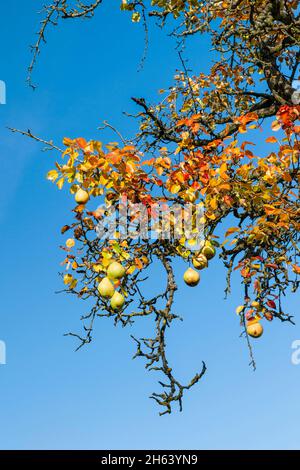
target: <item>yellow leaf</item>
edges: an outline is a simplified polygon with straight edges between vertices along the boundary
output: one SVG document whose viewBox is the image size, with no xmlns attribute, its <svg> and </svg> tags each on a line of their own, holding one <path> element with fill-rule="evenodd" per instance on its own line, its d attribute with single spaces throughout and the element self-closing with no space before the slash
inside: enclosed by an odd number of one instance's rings
<svg viewBox="0 0 300 470">
<path fill-rule="evenodd" d="M 72 282 L 71 282 L 69 287 L 71 288 L 69 289 L 75 289 L 76 286 L 78 281 L 75 279 L 73 279 Z"/>
<path fill-rule="evenodd" d="M 103 266 L 103 267 L 107 267 L 111 262 L 111 260 L 113 256 L 114 255 L 110 252 L 103 251 L 102 254 L 103 257 L 101 261 Z"/>
<path fill-rule="evenodd" d="M 132 22 L 139 22 L 141 17 L 140 18 L 140 13 L 136 12 L 135 11 L 132 15 Z"/>
<path fill-rule="evenodd" d="M 259 269 L 261 268 L 260 264 L 253 264 L 250 266 L 254 269 L 260 270 Z"/>
<path fill-rule="evenodd" d="M 70 274 L 65 274 L 63 280 L 64 278 L 64 284 L 66 285 L 71 284 L 71 283 L 73 280 L 73 276 Z"/>
<path fill-rule="evenodd" d="M 177 184 L 173 184 L 172 186 L 171 184 L 170 191 L 173 194 L 179 193 L 178 192 L 181 188 L 181 186 Z"/>
<path fill-rule="evenodd" d="M 220 168 L 220 175 L 222 179 L 228 179 L 228 176 L 226 172 L 227 172 L 227 164 L 225 163 L 223 163 Z"/>
<path fill-rule="evenodd" d="M 98 273 L 102 271 L 102 265 L 100 264 L 93 264 L 93 270 Z"/>
<path fill-rule="evenodd" d="M 207 212 L 205 215 L 206 217 L 212 220 L 215 220 L 216 219 L 216 215 L 212 213 Z"/>
<path fill-rule="evenodd" d="M 215 197 L 211 199 L 210 202 L 210 207 L 214 210 L 216 210 L 218 206 L 217 198 Z"/>
<path fill-rule="evenodd" d="M 133 274 L 134 270 L 135 272 L 136 267 L 133 265 L 127 269 L 126 273 L 130 275 L 131 274 Z"/>
<path fill-rule="evenodd" d="M 54 182 L 58 177 L 59 175 L 58 171 L 54 170 L 52 170 L 47 173 L 47 179 Z"/>
<path fill-rule="evenodd" d="M 236 308 L 236 313 L 239 315 L 244 309 L 245 308 L 244 305 L 241 305 Z"/>
<path fill-rule="evenodd" d="M 62 189 L 64 182 L 64 178 L 60 178 L 57 183 L 58 188 L 61 189 Z"/>
</svg>

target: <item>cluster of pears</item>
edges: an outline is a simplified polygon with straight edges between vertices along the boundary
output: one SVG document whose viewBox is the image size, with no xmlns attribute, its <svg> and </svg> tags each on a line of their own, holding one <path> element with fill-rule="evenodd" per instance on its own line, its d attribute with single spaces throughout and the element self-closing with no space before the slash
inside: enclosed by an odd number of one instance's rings
<svg viewBox="0 0 300 470">
<path fill-rule="evenodd" d="M 106 276 L 101 281 L 98 286 L 98 291 L 101 296 L 105 299 L 110 299 L 110 305 L 113 310 L 120 310 L 123 306 L 125 302 L 124 296 L 115 290 L 114 284 L 117 284 L 120 279 L 124 277 L 125 273 L 125 268 L 119 262 L 113 261 L 107 268 Z"/>
<path fill-rule="evenodd" d="M 215 256 L 216 252 L 215 248 L 210 241 L 206 241 L 201 251 L 195 254 L 192 260 L 193 265 L 197 270 L 201 270 L 208 267 L 208 261 L 212 259 Z M 189 268 L 184 272 L 183 278 L 186 284 L 192 287 L 196 286 L 200 280 L 200 276 L 198 272 L 191 268 Z"/>
</svg>

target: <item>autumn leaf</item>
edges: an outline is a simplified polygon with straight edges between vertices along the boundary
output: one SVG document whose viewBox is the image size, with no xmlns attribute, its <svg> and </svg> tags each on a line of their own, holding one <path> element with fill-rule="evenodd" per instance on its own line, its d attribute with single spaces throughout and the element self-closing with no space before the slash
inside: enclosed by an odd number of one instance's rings
<svg viewBox="0 0 300 470">
<path fill-rule="evenodd" d="M 139 270 L 143 269 L 143 264 L 139 258 L 136 258 L 134 259 L 135 265 Z"/>
<path fill-rule="evenodd" d="M 227 237 L 232 234 L 240 231 L 240 228 L 238 227 L 232 227 L 228 229 L 225 234 L 225 237 Z"/>
<path fill-rule="evenodd" d="M 267 204 L 265 204 L 264 207 L 265 212 L 267 215 L 271 215 L 276 214 L 278 213 L 278 209 L 271 205 Z"/>
<path fill-rule="evenodd" d="M 274 143 L 278 142 L 276 138 L 273 136 L 266 138 L 266 143 Z"/>
<path fill-rule="evenodd" d="M 84 149 L 87 144 L 86 140 L 83 138 L 77 138 L 76 141 L 77 145 L 82 149 Z"/>
<path fill-rule="evenodd" d="M 63 189 L 62 188 L 64 184 L 64 178 L 60 178 L 57 183 L 56 183 L 59 189 Z"/>
<path fill-rule="evenodd" d="M 63 234 L 71 228 L 69 225 L 66 225 L 62 227 L 61 230 L 61 234 Z"/>
<path fill-rule="evenodd" d="M 218 206 L 218 202 L 216 197 L 215 197 L 211 199 L 210 202 L 210 207 L 214 210 L 216 210 Z"/>
<path fill-rule="evenodd" d="M 276 305 L 274 301 L 272 300 L 268 300 L 267 303 L 268 306 L 273 309 L 276 309 Z"/>
<path fill-rule="evenodd" d="M 293 263 L 292 268 L 295 273 L 300 275 L 300 266 L 294 264 Z"/>
<path fill-rule="evenodd" d="M 52 170 L 47 173 L 47 179 L 53 182 L 54 181 L 58 178 L 59 174 L 57 170 Z"/>
<path fill-rule="evenodd" d="M 73 280 L 73 276 L 70 274 L 65 274 L 64 277 L 64 284 L 68 285 L 69 283 L 70 285 Z"/>
</svg>

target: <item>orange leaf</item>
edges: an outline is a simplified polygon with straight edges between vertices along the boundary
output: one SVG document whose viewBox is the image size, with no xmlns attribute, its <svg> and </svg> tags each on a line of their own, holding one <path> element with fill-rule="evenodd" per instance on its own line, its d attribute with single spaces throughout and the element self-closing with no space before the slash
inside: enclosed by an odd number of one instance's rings
<svg viewBox="0 0 300 470">
<path fill-rule="evenodd" d="M 265 204 L 264 207 L 265 212 L 267 215 L 271 215 L 277 213 L 278 213 L 278 209 L 277 209 L 271 205 L 267 204 Z"/>
<path fill-rule="evenodd" d="M 240 228 L 238 227 L 232 227 L 230 228 L 226 231 L 225 236 L 226 237 L 236 232 L 240 231 Z"/>
<path fill-rule="evenodd" d="M 294 264 L 295 265 L 292 265 L 293 270 L 296 274 L 300 274 L 300 266 L 298 266 Z"/>
<path fill-rule="evenodd" d="M 136 267 L 141 270 L 142 268 L 143 270 L 143 265 L 140 259 L 138 258 L 136 258 L 134 259 Z"/>
<path fill-rule="evenodd" d="M 277 141 L 277 139 L 273 136 L 269 137 L 266 139 L 267 144 L 268 143 L 276 143 Z"/>
<path fill-rule="evenodd" d="M 85 139 L 83 138 L 77 138 L 76 141 L 77 145 L 82 149 L 84 149 L 87 143 Z"/>
</svg>

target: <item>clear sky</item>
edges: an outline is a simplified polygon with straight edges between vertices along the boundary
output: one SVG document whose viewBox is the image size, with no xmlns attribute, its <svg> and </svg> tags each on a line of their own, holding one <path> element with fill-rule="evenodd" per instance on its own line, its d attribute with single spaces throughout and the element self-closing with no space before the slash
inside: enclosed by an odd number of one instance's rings
<svg viewBox="0 0 300 470">
<path fill-rule="evenodd" d="M 180 289 L 177 295 L 176 309 L 185 319 L 175 324 L 168 335 L 170 357 L 179 377 L 187 381 L 205 360 L 209 370 L 201 382 L 185 395 L 183 412 L 159 417 L 155 403 L 148 398 L 151 392 L 159 390 L 155 373 L 146 372 L 142 360 L 131 361 L 134 350 L 130 334 L 142 335 L 150 331 L 151 320 L 147 319 L 131 329 L 115 328 L 109 320 L 97 321 L 93 344 L 75 353 L 75 341 L 62 335 L 69 331 L 81 331 L 80 317 L 89 307 L 74 297 L 54 294 L 63 286 L 58 275 L 62 258 L 60 227 L 71 220 L 73 203 L 67 192 L 59 192 L 45 177 L 57 155 L 40 152 L 40 146 L 6 130 L 6 125 L 30 130 L 37 134 L 60 142 L 63 136 L 112 139 L 96 130 L 105 118 L 128 136 L 133 134 L 136 124 L 124 117 L 122 111 L 135 111 L 130 96 L 141 96 L 155 100 L 159 89 L 169 85 L 179 62 L 172 40 L 157 28 L 151 27 L 149 51 L 143 71 L 137 72 L 144 45 L 142 26 L 132 24 L 126 14 L 118 11 L 119 1 L 106 1 L 92 21 L 66 23 L 48 33 L 48 43 L 43 49 L 34 77 L 39 86 L 35 93 L 25 85 L 26 69 L 30 60 L 29 45 L 33 42 L 39 19 L 37 13 L 43 1 L 7 2 L 1 6 L 0 26 L 1 48 L 0 79 L 7 83 L 7 104 L 0 106 L 1 204 L 1 292 L 0 337 L 7 344 L 7 364 L 0 367 L 0 449 L 128 449 L 137 448 L 162 449 L 247 449 L 270 448 L 299 449 L 300 389 L 300 366 L 291 364 L 292 342 L 300 337 L 300 327 L 274 322 L 265 324 L 265 335 L 253 344 L 258 368 L 255 374 L 248 366 L 249 360 L 245 340 L 239 337 L 240 329 L 235 307 L 240 303 L 241 290 L 237 281 L 230 299 L 224 300 L 224 270 L 218 261 L 214 260 L 197 288 L 191 289 L 183 285 L 181 278 L 184 267 L 179 263 L 176 267 Z M 198 38 L 188 47 L 194 71 L 206 70 L 211 59 L 207 43 Z M 298 317 L 299 293 L 287 299 L 286 307 Z M 151 290 L 158 291 L 162 283 L 157 274 L 152 281 Z"/>
</svg>

